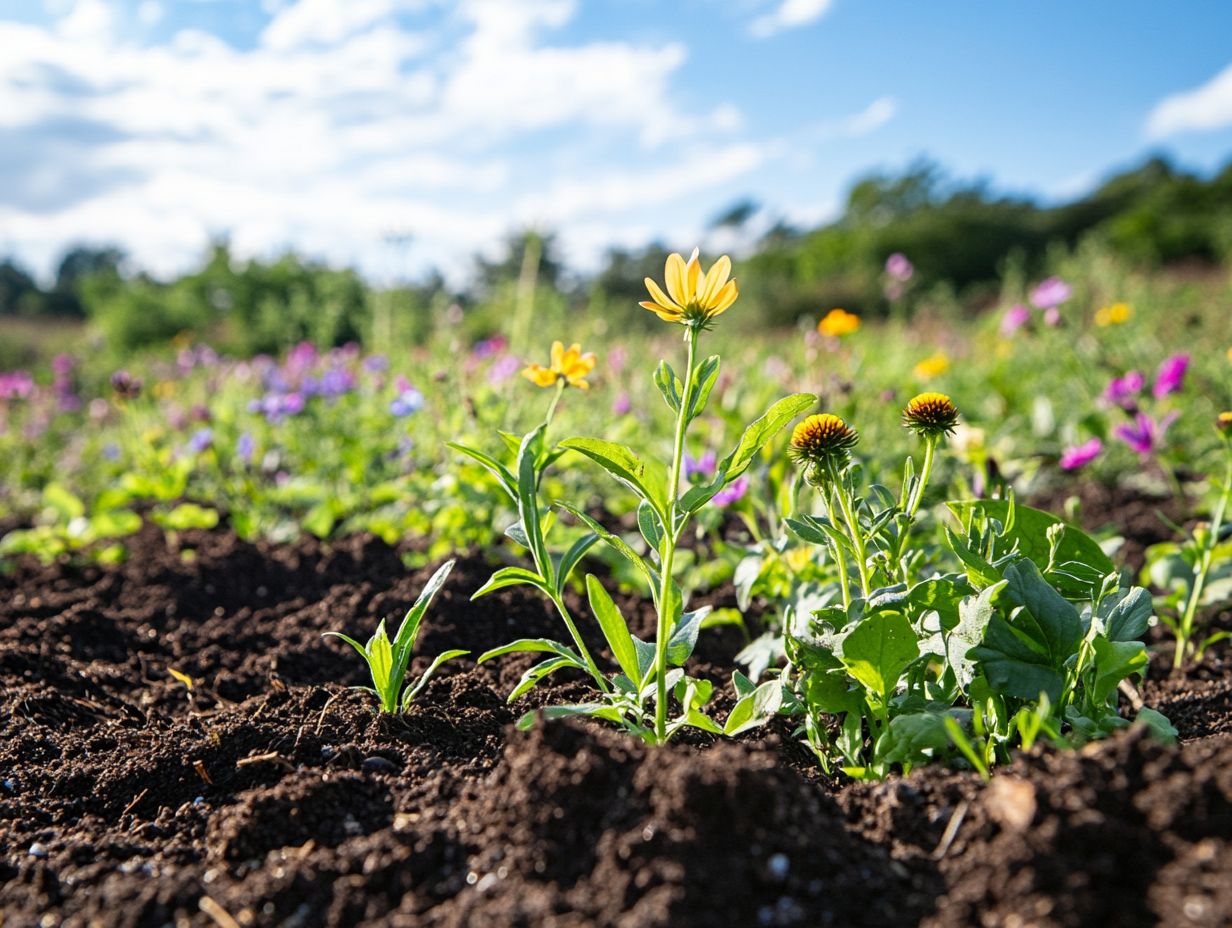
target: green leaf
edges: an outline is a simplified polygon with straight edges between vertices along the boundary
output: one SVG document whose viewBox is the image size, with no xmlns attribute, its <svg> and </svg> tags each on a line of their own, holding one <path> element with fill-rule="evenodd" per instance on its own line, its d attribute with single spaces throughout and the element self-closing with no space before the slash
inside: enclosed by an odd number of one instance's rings
<svg viewBox="0 0 1232 928">
<path fill-rule="evenodd" d="M 637 514 L 639 529 L 650 550 L 659 553 L 663 535 L 663 529 L 658 517 L 652 505 L 643 500 L 639 503 Z"/>
<path fill-rule="evenodd" d="M 1179 736 L 1179 732 L 1162 713 L 1148 707 L 1143 707 L 1137 714 L 1134 720 L 1134 726 L 1142 725 L 1147 728 L 1155 739 L 1166 745 L 1176 744 Z"/>
<path fill-rule="evenodd" d="M 841 659 L 849 674 L 884 702 L 895 690 L 901 675 L 908 665 L 918 657 L 918 646 L 915 632 L 906 616 L 896 611 L 880 611 L 868 614 L 843 638 Z"/>
<path fill-rule="evenodd" d="M 586 669 L 586 665 L 578 654 L 566 645 L 549 639 L 541 638 L 526 638 L 517 640 L 485 652 L 478 658 L 477 663 L 481 664 L 493 658 L 513 653 L 553 653 L 561 657 L 569 659 L 580 669 Z"/>
<path fill-rule="evenodd" d="M 554 585 L 550 556 L 547 550 L 540 518 L 538 499 L 539 471 L 537 465 L 545 425 L 541 424 L 523 438 L 518 454 L 517 465 L 518 469 L 517 502 L 522 525 L 530 548 L 536 561 L 547 575 L 543 578 L 549 590 Z"/>
<path fill-rule="evenodd" d="M 586 586 L 591 607 L 612 653 L 621 669 L 630 680 L 640 680 L 640 669 L 634 640 L 621 613 L 607 592 L 593 575 L 586 575 Z"/>
<path fill-rule="evenodd" d="M 397 693 L 401 680 L 391 680 L 391 672 L 394 666 L 392 646 L 385 629 L 385 624 L 383 619 L 379 624 L 376 632 L 367 644 L 368 663 L 374 686 L 380 696 L 383 710 L 388 712 L 396 710 Z"/>
<path fill-rule="evenodd" d="M 551 658 L 532 667 L 525 672 L 507 698 L 507 702 L 511 703 L 536 685 L 544 678 L 557 670 L 567 667 L 575 667 L 576 665 L 573 661 L 567 658 Z"/>
<path fill-rule="evenodd" d="M 445 662 L 451 659 L 469 654 L 468 650 L 452 649 L 438 655 L 420 677 L 414 686 L 406 690 L 402 698 L 401 704 L 402 710 L 406 711 L 413 702 L 426 687 L 437 671 Z"/>
<path fill-rule="evenodd" d="M 815 394 L 802 393 L 789 396 L 776 402 L 759 418 L 747 427 L 736 447 L 719 465 L 718 469 L 728 483 L 743 474 L 758 451 L 785 426 L 800 414 L 816 404 L 818 398 Z"/>
<path fill-rule="evenodd" d="M 502 487 L 512 500 L 517 501 L 517 484 L 512 474 L 507 467 L 485 453 L 456 442 L 447 442 L 447 446 L 475 460 L 495 476 Z"/>
<path fill-rule="evenodd" d="M 711 606 L 704 606 L 697 610 L 681 615 L 672 630 L 667 646 L 667 656 L 669 663 L 675 666 L 682 666 L 691 655 L 696 646 L 702 622 L 711 610 Z"/>
<path fill-rule="evenodd" d="M 1098 705 L 1105 704 L 1109 696 L 1114 693 L 1122 680 L 1136 673 L 1144 673 L 1149 661 L 1145 645 L 1139 641 L 1111 641 L 1102 637 L 1096 637 L 1092 643 L 1095 656 L 1095 667 L 1096 671 L 1091 694 L 1093 702 Z"/>
<path fill-rule="evenodd" d="M 986 588 L 977 595 L 964 600 L 959 605 L 959 623 L 944 637 L 945 657 L 959 685 L 965 689 L 975 677 L 974 662 L 969 655 L 971 650 L 983 640 L 994 613 L 993 601 L 1006 584 L 1002 581 Z"/>
<path fill-rule="evenodd" d="M 311 534 L 322 539 L 327 538 L 332 531 L 336 521 L 336 517 L 332 505 L 329 501 L 323 501 L 312 507 L 302 519 L 302 527 Z"/>
<path fill-rule="evenodd" d="M 779 680 L 775 679 L 763 683 L 750 693 L 740 698 L 729 715 L 722 732 L 730 737 L 763 725 L 777 714 L 782 704 L 783 685 Z"/>
<path fill-rule="evenodd" d="M 1058 667 L 1076 651 L 1083 634 L 1082 621 L 1076 607 L 1057 592 L 1044 578 L 1036 564 L 1030 560 L 1022 559 L 1007 566 L 1004 572 L 1006 585 L 1001 596 L 1014 604 L 1025 607 L 1035 621 L 1038 632 L 1032 635 L 1046 650 L 1054 667 Z M 1027 627 L 1024 618 L 1020 612 L 1013 622 L 1018 629 Z"/>
<path fill-rule="evenodd" d="M 1034 701 L 1043 691 L 1054 704 L 1059 702 L 1064 683 L 1064 678 L 1059 667 L 1054 665 L 1040 643 L 1032 643 L 1028 635 L 1017 633 L 1003 617 L 994 613 L 988 624 L 983 643 L 968 652 L 968 656 L 977 662 L 978 672 L 982 672 L 995 693 Z"/>
<path fill-rule="evenodd" d="M 59 521 L 66 523 L 85 516 L 85 506 L 82 500 L 61 484 L 52 482 L 46 485 L 43 490 L 42 499 L 43 506 L 54 511 Z"/>
<path fill-rule="evenodd" d="M 617 443 L 595 438 L 572 438 L 561 443 L 561 447 L 576 451 L 594 460 L 617 479 L 655 507 L 656 512 L 665 522 L 667 493 L 666 478 L 660 465 L 644 462 L 630 449 Z"/>
<path fill-rule="evenodd" d="M 670 410 L 675 413 L 679 413 L 681 405 L 681 395 L 683 391 L 683 384 L 670 365 L 666 360 L 661 360 L 654 374 L 654 382 Z"/>
<path fill-rule="evenodd" d="M 768 441 L 801 412 L 813 406 L 818 401 L 814 394 L 794 394 L 776 402 L 759 418 L 747 427 L 737 445 L 717 466 L 715 479 L 710 483 L 692 487 L 680 498 L 679 505 L 684 512 L 696 512 L 728 484 L 735 480 L 747 470 L 755 456 Z"/>
<path fill-rule="evenodd" d="M 1133 587 L 1112 605 L 1104 619 L 1104 625 L 1108 639 L 1115 641 L 1130 641 L 1140 639 L 1148 629 L 1154 610 L 1150 593 L 1142 587 Z"/>
<path fill-rule="evenodd" d="M 1116 571 L 1115 566 L 1096 541 L 1077 528 L 1049 513 L 1014 502 L 1012 507 L 1013 517 L 1010 521 L 1011 500 L 967 500 L 947 502 L 948 508 L 965 524 L 976 515 L 1001 522 L 1004 527 L 1004 537 L 1010 544 L 1017 543 L 1018 549 L 1042 570 L 1074 561 L 1093 570 L 1093 576 L 1103 576 Z M 1063 584 L 1058 584 L 1063 593 L 1076 596 L 1090 595 L 1090 584 L 1067 578 Z M 1058 525 L 1063 531 L 1056 553 L 1056 565 L 1050 565 L 1049 531 Z"/>
<path fill-rule="evenodd" d="M 703 412 L 718 376 L 720 368 L 720 359 L 718 355 L 712 355 L 700 363 L 695 369 L 692 388 L 686 406 L 686 419 L 690 422 Z"/>
<path fill-rule="evenodd" d="M 636 552 L 621 538 L 608 530 L 594 519 L 577 508 L 562 502 L 556 502 L 556 506 L 570 513 L 582 522 L 603 540 L 634 564 L 645 576 L 651 589 L 657 591 L 658 583 L 658 573 Z"/>
<path fill-rule="evenodd" d="M 184 531 L 192 529 L 210 529 L 216 527 L 219 521 L 219 513 L 213 509 L 186 502 L 179 505 L 167 512 L 154 511 L 151 518 L 162 528 L 172 531 Z"/>
<path fill-rule="evenodd" d="M 406 614 L 395 636 L 395 648 L 408 654 L 417 636 L 420 623 L 432 601 L 446 581 L 456 562 L 451 559 L 438 568 L 430 578 L 415 602 Z"/>
<path fill-rule="evenodd" d="M 516 585 L 531 585 L 551 596 L 552 591 L 543 578 L 538 574 L 526 568 L 514 566 L 498 569 L 482 587 L 471 596 L 472 601 L 497 590 Z"/>
<path fill-rule="evenodd" d="M 557 565 L 556 585 L 558 594 L 562 595 L 569 578 L 578 563 L 586 553 L 600 538 L 596 533 L 589 532 L 576 540 L 560 559 Z"/>
<path fill-rule="evenodd" d="M 945 722 L 950 714 L 943 712 L 918 712 L 895 716 L 876 745 L 875 756 L 882 763 L 917 764 L 932 760 L 951 747 L 951 738 Z"/>
</svg>

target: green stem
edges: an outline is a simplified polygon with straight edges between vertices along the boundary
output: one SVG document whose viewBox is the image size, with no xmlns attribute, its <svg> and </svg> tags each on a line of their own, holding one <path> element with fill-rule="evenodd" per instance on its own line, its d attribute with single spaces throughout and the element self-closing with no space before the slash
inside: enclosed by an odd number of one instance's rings
<svg viewBox="0 0 1232 928">
<path fill-rule="evenodd" d="M 583 640 L 569 611 L 565 605 L 562 598 L 553 594 L 551 598 L 565 624 L 578 651 L 599 688 L 605 693 L 610 692 L 610 686 L 598 667 Z M 552 398 L 543 421 L 544 439 L 546 444 L 546 432 L 553 419 L 560 400 L 567 386 L 567 381 L 563 378 L 559 378 Z M 546 566 L 533 544 L 531 552 L 538 573 L 543 577 L 547 577 Z M 535 499 L 536 517 L 539 509 L 538 496 L 538 481 L 537 479 Z M 543 546 L 543 555 L 547 556 L 546 545 Z"/>
<path fill-rule="evenodd" d="M 831 538 L 830 544 L 833 549 L 838 568 L 844 610 L 850 609 L 851 601 L 850 586 L 847 559 L 842 545 Z M 832 520 L 836 507 L 834 500 L 834 490 L 826 501 L 828 513 Z"/>
<path fill-rule="evenodd" d="M 925 437 L 925 454 L 921 472 L 908 506 L 906 515 L 910 518 L 914 517 L 922 501 L 925 489 L 930 479 L 935 459 L 935 451 L 938 441 L 937 436 L 930 435 Z"/>
<path fill-rule="evenodd" d="M 845 487 L 841 483 L 837 469 L 831 461 L 828 466 L 835 493 L 847 524 L 849 533 L 856 551 L 858 572 L 860 576 L 862 592 L 865 600 L 869 599 L 872 589 L 870 575 L 868 569 L 866 544 Z"/>
<path fill-rule="evenodd" d="M 667 648 L 670 632 L 669 623 L 672 617 L 667 608 L 669 602 L 675 551 L 681 527 L 676 525 L 676 512 L 687 423 L 686 414 L 693 384 L 697 340 L 700 329 L 690 328 L 686 338 L 688 347 L 686 375 L 677 418 L 672 463 L 669 480 L 666 516 L 670 524 L 664 526 L 664 548 L 662 555 L 657 628 L 655 647 L 656 699 L 655 734 L 657 743 L 666 743 L 667 707 Z"/>
<path fill-rule="evenodd" d="M 935 460 L 935 450 L 938 443 L 938 436 L 928 435 L 925 439 L 925 453 L 921 471 L 912 488 L 905 512 L 908 522 L 899 534 L 894 547 L 893 566 L 902 581 L 907 583 L 908 579 L 902 560 L 910 529 L 923 498 L 925 490 L 930 480 Z"/>
<path fill-rule="evenodd" d="M 1185 655 L 1188 649 L 1197 610 L 1211 566 L 1229 501 L 1232 496 L 1232 447 L 1228 453 L 1224 483 L 1220 497 L 1215 509 L 1209 531 L 1209 538 L 1194 572 L 1195 578 L 1184 612 L 1181 618 L 1174 657 L 1173 668 L 1178 669 L 1182 666 Z"/>
</svg>

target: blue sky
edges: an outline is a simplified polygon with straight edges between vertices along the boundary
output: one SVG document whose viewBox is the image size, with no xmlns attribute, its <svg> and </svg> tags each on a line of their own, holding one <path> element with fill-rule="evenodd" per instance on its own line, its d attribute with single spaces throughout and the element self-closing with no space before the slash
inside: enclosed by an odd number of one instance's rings
<svg viewBox="0 0 1232 928">
<path fill-rule="evenodd" d="M 290 247 L 389 279 L 434 265 L 461 274 L 475 251 L 492 251 L 511 229 L 531 225 L 555 230 L 572 264 L 592 267 L 604 248 L 659 239 L 680 250 L 730 245 L 706 231 L 707 220 L 735 200 L 751 197 L 765 207 L 760 221 L 818 222 L 836 214 L 849 183 L 869 169 L 899 169 L 921 155 L 934 158 L 958 177 L 985 176 L 1000 188 L 1053 200 L 1083 192 L 1108 172 L 1158 150 L 1202 171 L 1218 167 L 1232 152 L 1232 4 L 1093 0 L 1058 2 L 785 0 L 0 0 L 0 246 L 44 275 L 71 242 L 120 243 L 140 266 L 168 274 L 194 265 L 212 236 L 228 235 L 239 255 L 269 255 Z"/>
</svg>

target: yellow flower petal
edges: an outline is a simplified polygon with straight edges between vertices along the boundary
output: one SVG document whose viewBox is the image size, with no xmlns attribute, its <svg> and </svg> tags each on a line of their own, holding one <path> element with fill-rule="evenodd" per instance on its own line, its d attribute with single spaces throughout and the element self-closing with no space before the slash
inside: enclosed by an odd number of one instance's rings
<svg viewBox="0 0 1232 928">
<path fill-rule="evenodd" d="M 670 300 L 660 301 L 666 304 L 674 302 L 682 307 L 686 306 L 690 301 L 689 292 L 686 288 L 686 282 L 687 272 L 684 260 L 679 254 L 674 253 L 668 256 L 665 265 L 665 284 Z M 659 302 L 659 296 L 652 291 L 652 295 Z M 648 288 L 650 283 L 648 278 Z"/>
<path fill-rule="evenodd" d="M 668 312 L 683 312 L 684 304 L 678 303 L 664 293 L 664 292 L 651 278 L 647 277 L 644 282 L 654 302 Z"/>
<path fill-rule="evenodd" d="M 727 284 L 731 271 L 731 262 L 729 257 L 725 255 L 718 259 L 706 275 L 700 300 L 703 305 L 710 305 L 713 301 L 715 296 Z"/>
<path fill-rule="evenodd" d="M 538 386 L 543 387 L 549 387 L 555 385 L 557 378 L 557 374 L 550 369 L 537 364 L 532 363 L 522 370 L 522 376 Z"/>
<path fill-rule="evenodd" d="M 684 304 L 700 300 L 700 286 L 702 278 L 699 256 L 699 250 L 695 247 L 686 266 L 686 277 L 685 284 L 687 296 Z"/>
<path fill-rule="evenodd" d="M 708 314 L 710 317 L 716 316 L 726 311 L 736 300 L 739 294 L 736 280 L 731 280 L 719 291 L 710 307 Z"/>
</svg>

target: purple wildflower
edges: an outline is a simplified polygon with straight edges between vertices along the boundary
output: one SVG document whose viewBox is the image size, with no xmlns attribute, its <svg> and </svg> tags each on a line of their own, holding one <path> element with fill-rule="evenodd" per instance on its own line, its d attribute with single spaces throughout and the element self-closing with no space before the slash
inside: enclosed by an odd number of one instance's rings
<svg viewBox="0 0 1232 928">
<path fill-rule="evenodd" d="M 623 416 L 628 414 L 631 410 L 631 400 L 627 392 L 622 392 L 617 395 L 612 404 L 612 414 L 618 416 Z"/>
<path fill-rule="evenodd" d="M 1145 413 L 1139 412 L 1135 415 L 1133 423 L 1118 426 L 1114 431 L 1115 435 L 1142 457 L 1149 456 L 1159 450 L 1162 445 L 1165 432 L 1178 415 L 1175 411 L 1165 416 L 1158 422 Z"/>
<path fill-rule="evenodd" d="M 696 459 L 686 453 L 684 457 L 684 475 L 686 480 L 692 481 L 695 476 L 707 480 L 713 477 L 717 464 L 717 455 L 712 451 L 706 451 L 701 458 Z"/>
<path fill-rule="evenodd" d="M 1058 307 L 1049 307 L 1044 312 L 1043 316 L 1045 324 L 1049 327 L 1054 328 L 1058 327 L 1061 323 L 1061 315 Z"/>
<path fill-rule="evenodd" d="M 1131 370 L 1121 377 L 1112 379 L 1102 394 L 1104 400 L 1113 405 L 1132 410 L 1136 404 L 1136 398 L 1143 388 L 1145 381 L 1143 375 L 1135 370 Z"/>
<path fill-rule="evenodd" d="M 895 280 L 904 282 L 911 279 L 914 273 L 914 266 L 906 256 L 901 253 L 895 252 L 888 257 L 885 264 L 885 270 L 888 275 Z"/>
<path fill-rule="evenodd" d="M 240 462 L 245 465 L 251 464 L 254 457 L 255 449 L 255 445 L 253 437 L 249 432 L 245 431 L 239 437 L 236 444 L 236 455 Z"/>
<path fill-rule="evenodd" d="M 507 340 L 499 334 L 476 342 L 471 350 L 474 358 L 482 360 L 495 357 L 505 351 L 507 347 Z"/>
<path fill-rule="evenodd" d="M 1153 388 L 1153 394 L 1157 399 L 1178 391 L 1183 387 L 1184 380 L 1190 360 L 1190 355 L 1186 353 L 1179 353 L 1166 358 L 1160 365 Z"/>
<path fill-rule="evenodd" d="M 520 370 L 522 365 L 515 356 L 506 354 L 498 358 L 491 366 L 488 373 L 488 382 L 493 385 L 498 385 L 506 381 Z"/>
<path fill-rule="evenodd" d="M 1001 322 L 1000 331 L 1003 336 L 1008 337 L 1013 335 L 1030 321 L 1030 310 L 1025 304 L 1015 304 L 1006 311 Z"/>
<path fill-rule="evenodd" d="M 408 384 L 406 388 L 401 390 L 389 406 L 390 412 L 395 416 L 401 418 L 418 412 L 424 406 L 424 396 L 419 390 Z"/>
<path fill-rule="evenodd" d="M 748 477 L 742 475 L 723 489 L 713 497 L 714 504 L 721 507 L 725 507 L 743 498 L 749 489 L 749 482 Z"/>
<path fill-rule="evenodd" d="M 198 454 L 210 449 L 213 445 L 214 438 L 212 429 L 208 427 L 203 427 L 194 432 L 189 441 L 189 449 Z"/>
<path fill-rule="evenodd" d="M 370 355 L 364 359 L 363 364 L 364 369 L 371 373 L 378 373 L 387 370 L 389 366 L 389 359 L 384 355 L 379 353 Z"/>
<path fill-rule="evenodd" d="M 1080 469 L 1095 459 L 1103 451 L 1103 442 L 1096 436 L 1083 444 L 1064 449 L 1060 459 L 1060 467 L 1064 470 L 1070 471 Z"/>
<path fill-rule="evenodd" d="M 1054 276 L 1046 279 L 1037 285 L 1030 294 L 1029 298 L 1032 305 L 1041 310 L 1054 309 L 1070 299 L 1072 292 L 1071 286 L 1059 278 Z"/>
<path fill-rule="evenodd" d="M 134 377 L 124 370 L 119 370 L 111 375 L 110 382 L 115 394 L 122 399 L 133 399 L 140 395 L 143 385 L 140 379 Z"/>
<path fill-rule="evenodd" d="M 33 393 L 34 387 L 33 379 L 27 371 L 14 371 L 12 372 L 0 372 L 0 399 L 4 400 L 19 399 L 26 399 Z"/>
</svg>

